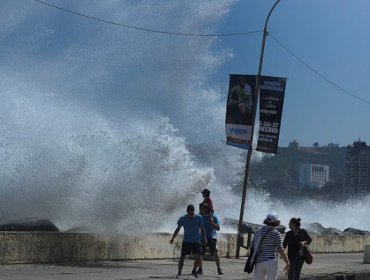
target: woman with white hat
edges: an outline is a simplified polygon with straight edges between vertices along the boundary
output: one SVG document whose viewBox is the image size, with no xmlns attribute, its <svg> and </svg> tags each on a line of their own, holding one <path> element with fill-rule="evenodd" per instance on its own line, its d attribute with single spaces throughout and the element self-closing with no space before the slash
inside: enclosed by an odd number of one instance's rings
<svg viewBox="0 0 370 280">
<path fill-rule="evenodd" d="M 289 262 L 283 248 L 282 241 L 280 234 L 275 228 L 276 226 L 280 225 L 280 221 L 275 213 L 269 213 L 264 221 L 264 225 L 257 230 L 254 236 L 250 247 L 254 249 L 252 260 L 255 259 L 255 266 L 253 279 L 258 280 L 276 280 L 277 278 L 278 267 L 277 252 L 284 261 L 286 265 L 284 271 L 289 272 Z"/>
</svg>

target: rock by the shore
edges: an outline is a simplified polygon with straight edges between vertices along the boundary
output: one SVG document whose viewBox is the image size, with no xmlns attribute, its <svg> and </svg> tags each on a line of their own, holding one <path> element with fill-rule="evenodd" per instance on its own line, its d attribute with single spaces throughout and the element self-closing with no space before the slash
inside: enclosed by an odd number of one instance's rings
<svg viewBox="0 0 370 280">
<path fill-rule="evenodd" d="M 321 235 L 343 235 L 343 232 L 338 229 L 330 227 L 328 228 L 327 228 L 323 231 Z"/>
<path fill-rule="evenodd" d="M 0 231 L 44 231 L 59 232 L 59 230 L 55 225 L 54 223 L 47 219 L 31 218 L 26 218 L 28 219 L 23 219 L 8 221 L 2 224 L 0 224 Z"/>
<path fill-rule="evenodd" d="M 320 223 L 314 222 L 316 223 L 312 223 L 304 224 L 301 226 L 311 235 L 322 235 L 325 229 Z"/>
<path fill-rule="evenodd" d="M 314 223 L 303 224 L 303 228 L 311 235 L 343 235 L 343 232 L 340 230 L 332 227 L 326 228 L 319 223 L 316 222 Z"/>
<path fill-rule="evenodd" d="M 350 227 L 348 228 L 346 228 L 343 232 L 344 234 L 349 235 L 370 235 L 370 232 L 368 231 L 358 229 Z"/>
<path fill-rule="evenodd" d="M 370 232 L 368 231 L 352 228 L 350 227 L 342 231 L 336 228 L 330 227 L 326 228 L 316 221 L 315 223 L 311 223 L 303 224 L 302 227 L 311 235 L 320 235 L 324 236 L 335 235 L 370 235 Z M 254 233 L 262 224 L 256 224 L 247 222 L 243 222 L 242 228 L 241 229 L 244 234 L 249 232 Z M 238 228 L 239 221 L 235 219 L 229 218 L 224 218 L 223 223 L 228 226 L 232 227 L 236 229 Z M 282 225 L 275 228 L 281 233 L 285 233 L 286 227 Z"/>
<path fill-rule="evenodd" d="M 243 221 L 242 228 L 241 226 L 241 231 L 244 233 L 255 233 L 255 232 L 258 228 L 262 226 L 261 224 L 256 224 L 248 222 Z M 224 218 L 223 222 L 227 225 L 233 227 L 237 229 L 238 227 L 239 221 L 235 219 L 229 218 Z M 275 228 L 281 233 L 285 233 L 286 226 L 280 225 Z"/>
</svg>

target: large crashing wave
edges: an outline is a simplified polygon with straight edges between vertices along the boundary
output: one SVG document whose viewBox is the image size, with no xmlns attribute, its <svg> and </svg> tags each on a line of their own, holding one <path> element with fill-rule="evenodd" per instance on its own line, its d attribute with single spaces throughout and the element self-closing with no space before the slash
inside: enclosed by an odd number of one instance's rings
<svg viewBox="0 0 370 280">
<path fill-rule="evenodd" d="M 165 217 L 172 213 L 182 213 L 186 203 L 197 203 L 200 190 L 214 182 L 213 168 L 196 165 L 185 145 L 185 141 L 206 141 L 210 139 L 222 139 L 224 110 L 221 95 L 217 87 L 204 86 L 208 77 L 227 55 L 216 52 L 212 45 L 215 39 L 164 35 L 125 29 L 65 13 L 32 1 L 1 1 L 1 31 L 0 100 L 2 105 L 0 111 L 0 167 L 2 172 L 0 187 L 0 221 L 33 216 L 49 218 L 63 230 L 78 226 L 87 226 L 88 230 L 118 232 L 154 231 L 169 222 Z M 185 32 L 211 33 L 227 13 L 232 1 L 167 1 L 158 5 L 153 1 L 56 1 L 49 0 L 51 4 L 115 22 L 162 30 Z"/>
<path fill-rule="evenodd" d="M 191 203 L 194 195 L 211 183 L 214 178 L 212 169 L 196 165 L 185 146 L 184 139 L 175 135 L 176 131 L 166 118 L 153 115 L 126 117 L 125 121 L 117 123 L 113 120 L 105 119 L 93 112 L 71 107 L 66 111 L 56 104 L 46 103 L 43 111 L 39 111 L 40 99 L 35 104 L 26 98 L 13 95 L 7 99 L 10 110 L 1 114 L 9 120 L 12 125 L 7 127 L 6 134 L 0 137 L 0 147 L 2 178 L 0 190 L 1 219 L 32 217 L 48 217 L 64 229 L 77 226 L 87 226 L 92 230 L 131 232 L 140 227 L 143 231 L 153 229 L 158 223 L 152 215 L 165 215 L 179 209 L 183 203 Z"/>
<path fill-rule="evenodd" d="M 217 39 L 205 37 L 172 36 L 127 29 L 86 19 L 41 5 L 34 1 L 6 0 L 0 2 L 0 105 L 0 221 L 31 217 L 49 218 L 63 230 L 83 226 L 85 230 L 130 233 L 154 231 L 173 231 L 178 217 L 183 214 L 188 203 L 198 204 L 202 199 L 199 191 L 205 187 L 211 188 L 216 210 L 220 217 L 238 218 L 240 209 L 240 195 L 232 192 L 232 184 L 240 184 L 244 165 L 240 150 L 220 145 L 221 154 L 214 155 L 211 162 L 197 161 L 187 148 L 187 143 L 201 143 L 216 142 L 224 138 L 225 93 L 221 89 L 227 82 L 211 83 L 209 78 L 224 61 L 233 55 L 227 51 L 217 50 L 214 45 Z M 209 1 L 161 1 L 161 6 L 155 1 L 65 1 L 49 0 L 49 3 L 110 21 L 153 29 L 208 34 L 217 32 L 217 26 L 226 16 L 234 1 L 229 0 Z M 304 222 L 320 221 L 324 226 L 332 225 L 342 229 L 347 226 L 369 229 L 362 226 L 362 221 L 368 220 L 368 198 L 339 206 L 314 201 L 285 205 L 270 198 L 269 194 L 249 188 L 245 219 L 252 222 L 261 222 L 268 211 L 277 211 L 285 222 L 292 216 L 301 216 Z M 333 207 L 345 215 L 345 219 L 334 212 Z"/>
</svg>

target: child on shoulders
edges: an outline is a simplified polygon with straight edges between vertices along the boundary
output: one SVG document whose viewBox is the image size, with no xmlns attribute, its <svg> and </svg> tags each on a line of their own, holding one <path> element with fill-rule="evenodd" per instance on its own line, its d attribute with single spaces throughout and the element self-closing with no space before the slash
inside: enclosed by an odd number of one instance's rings
<svg viewBox="0 0 370 280">
<path fill-rule="evenodd" d="M 213 214 L 214 210 L 213 206 L 213 202 L 211 198 L 210 197 L 210 190 L 205 188 L 202 192 L 201 192 L 204 199 L 203 200 L 203 204 L 207 209 L 209 214 Z"/>
</svg>

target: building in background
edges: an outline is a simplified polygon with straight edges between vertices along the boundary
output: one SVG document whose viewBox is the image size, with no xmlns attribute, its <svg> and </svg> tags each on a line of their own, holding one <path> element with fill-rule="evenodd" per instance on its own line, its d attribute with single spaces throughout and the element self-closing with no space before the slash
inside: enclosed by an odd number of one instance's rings
<svg viewBox="0 0 370 280">
<path fill-rule="evenodd" d="M 353 145 L 348 145 L 347 148 L 345 160 L 344 185 L 344 195 L 347 197 L 352 197 L 370 194 L 370 147 L 366 143 L 360 140 L 354 142 Z"/>
<path fill-rule="evenodd" d="M 300 164 L 299 175 L 299 184 L 300 188 L 322 188 L 329 180 L 329 167 L 328 165 L 316 164 L 312 164 L 302 163 Z"/>
<path fill-rule="evenodd" d="M 326 146 L 329 148 L 339 148 L 339 144 L 331 143 L 330 143 Z"/>
<path fill-rule="evenodd" d="M 293 140 L 293 141 L 289 143 L 288 148 L 298 150 L 300 147 L 299 141 L 298 143 L 296 140 Z"/>
</svg>

